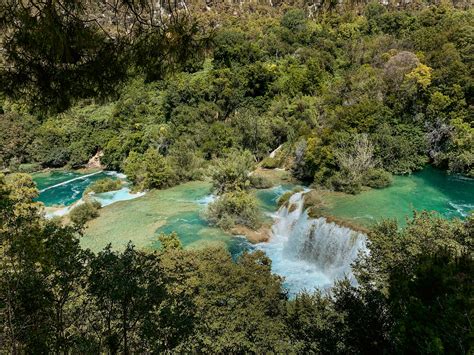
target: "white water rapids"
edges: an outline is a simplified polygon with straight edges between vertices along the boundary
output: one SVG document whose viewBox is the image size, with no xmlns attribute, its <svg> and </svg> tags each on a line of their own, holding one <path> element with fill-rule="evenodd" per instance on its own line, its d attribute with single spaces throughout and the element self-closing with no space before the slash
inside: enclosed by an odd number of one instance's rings
<svg viewBox="0 0 474 355">
<path fill-rule="evenodd" d="M 272 236 L 269 242 L 257 244 L 257 248 L 263 250 L 272 259 L 272 271 L 286 278 L 284 284 L 292 295 L 302 290 L 313 291 L 317 289 L 326 289 L 333 285 L 335 281 L 347 277 L 352 283 L 356 283 L 351 267 L 360 252 L 367 252 L 365 235 L 333 223 L 328 223 L 325 218 L 310 219 L 307 212 L 303 210 L 304 192 L 300 192 L 292 195 L 287 206 L 282 206 L 275 215 L 275 222 L 272 228 Z"/>
</svg>

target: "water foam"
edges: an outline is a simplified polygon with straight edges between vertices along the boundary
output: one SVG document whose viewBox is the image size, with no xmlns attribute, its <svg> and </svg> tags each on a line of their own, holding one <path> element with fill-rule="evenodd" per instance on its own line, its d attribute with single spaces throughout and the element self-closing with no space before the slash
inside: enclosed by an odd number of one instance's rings
<svg viewBox="0 0 474 355">
<path fill-rule="evenodd" d="M 133 193 L 131 191 L 127 186 L 119 190 L 101 193 L 95 194 L 89 194 L 92 198 L 100 203 L 102 207 L 104 207 L 116 202 L 123 201 L 131 200 L 145 195 L 145 192 L 141 192 Z"/>
<path fill-rule="evenodd" d="M 275 217 L 275 222 L 272 228 L 272 236 L 269 242 L 257 244 L 256 248 L 265 251 L 272 261 L 272 271 L 286 278 L 284 284 L 292 295 L 303 290 L 311 291 L 318 289 L 326 289 L 333 285 L 335 281 L 347 277 L 353 284 L 357 283 L 350 267 L 361 251 L 366 253 L 366 236 L 350 229 L 333 223 L 328 223 L 325 218 L 311 219 L 304 209 L 304 191 L 292 195 L 287 205 L 280 208 Z"/>
</svg>

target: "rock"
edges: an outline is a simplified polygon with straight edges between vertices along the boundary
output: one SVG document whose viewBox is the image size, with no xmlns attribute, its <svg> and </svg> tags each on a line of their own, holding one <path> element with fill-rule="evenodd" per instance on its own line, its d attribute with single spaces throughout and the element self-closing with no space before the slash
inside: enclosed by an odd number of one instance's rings
<svg viewBox="0 0 474 355">
<path fill-rule="evenodd" d="M 85 167 L 88 168 L 93 168 L 104 169 L 104 167 L 101 163 L 101 162 L 100 158 L 104 155 L 103 152 L 104 151 L 99 150 L 92 158 L 91 157 Z"/>
<path fill-rule="evenodd" d="M 267 242 L 270 238 L 270 226 L 264 225 L 257 230 L 253 230 L 245 226 L 241 225 L 237 225 L 229 231 L 235 235 L 242 235 L 246 237 L 248 241 L 254 244 L 263 242 Z"/>
</svg>

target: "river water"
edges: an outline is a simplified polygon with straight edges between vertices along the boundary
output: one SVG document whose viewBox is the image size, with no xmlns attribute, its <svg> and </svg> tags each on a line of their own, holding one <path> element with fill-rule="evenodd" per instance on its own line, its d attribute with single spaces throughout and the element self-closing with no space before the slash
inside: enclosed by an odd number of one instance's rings
<svg viewBox="0 0 474 355">
<path fill-rule="evenodd" d="M 152 191 L 142 196 L 131 194 L 126 186 L 122 191 L 97 195 L 97 199 L 107 207 L 101 210 L 101 216 L 90 222 L 80 244 L 97 252 L 111 242 L 116 249 L 123 249 L 130 239 L 139 248 L 152 249 L 159 248 L 158 236 L 162 233 L 177 232 L 184 246 L 190 248 L 199 248 L 207 246 L 225 246 L 235 257 L 245 250 L 261 249 L 272 259 L 273 272 L 285 277 L 285 285 L 291 294 L 304 290 L 327 289 L 337 280 L 347 276 L 355 284 L 350 265 L 360 252 L 367 252 L 365 245 L 366 237 L 349 229 L 327 222 L 324 218 L 310 219 L 303 209 L 303 196 L 300 192 L 291 197 L 291 212 L 288 206 L 277 210 L 277 200 L 284 192 L 292 189 L 294 185 L 284 185 L 255 192 L 261 208 L 269 221 L 273 220 L 272 237 L 269 242 L 251 245 L 243 238 L 235 237 L 208 225 L 202 215 L 206 206 L 213 198 L 210 191 L 210 184 L 205 182 L 191 182 L 168 189 Z M 395 218 L 402 224 L 416 210 L 433 210 L 448 218 L 464 218 L 474 207 L 474 180 L 446 173 L 432 168 L 408 176 L 396 176 L 392 186 L 381 190 L 372 189 L 355 196 L 336 193 L 326 193 L 324 198 L 327 203 L 324 212 L 368 226 L 381 218 Z M 59 205 L 71 205 L 80 200 L 83 192 L 91 182 L 104 177 L 125 178 L 112 172 L 101 172 L 90 174 L 81 174 L 74 172 L 54 172 L 45 174 L 35 174 L 34 178 L 41 192 L 38 199 L 48 206 Z"/>
</svg>

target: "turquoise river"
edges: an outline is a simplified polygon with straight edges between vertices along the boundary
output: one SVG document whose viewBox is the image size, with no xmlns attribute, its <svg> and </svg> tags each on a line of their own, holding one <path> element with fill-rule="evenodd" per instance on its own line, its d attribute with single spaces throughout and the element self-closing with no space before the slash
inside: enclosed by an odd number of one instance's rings
<svg viewBox="0 0 474 355">
<path fill-rule="evenodd" d="M 187 183 L 164 190 L 155 190 L 142 194 L 132 194 L 128 188 L 125 177 L 117 173 L 100 171 L 86 174 L 78 172 L 56 171 L 34 174 L 33 178 L 40 191 L 38 200 L 44 203 L 48 210 L 58 210 L 81 202 L 82 194 L 91 182 L 107 176 L 124 181 L 124 189 L 93 196 L 104 205 L 99 217 L 89 222 L 81 241 L 82 246 L 97 252 L 110 243 L 117 250 L 123 249 L 130 240 L 139 248 L 148 249 L 159 248 L 158 236 L 162 233 L 176 232 L 186 248 L 200 248 L 206 246 L 224 246 L 236 257 L 244 250 L 261 249 L 272 259 L 273 271 L 285 277 L 285 284 L 291 294 L 306 289 L 327 288 L 337 279 L 351 275 L 351 264 L 359 252 L 365 250 L 365 236 L 321 219 L 311 220 L 302 209 L 304 194 L 295 194 L 292 201 L 300 209 L 295 211 L 283 209 L 277 210 L 277 199 L 286 191 L 292 190 L 295 186 L 289 184 L 267 189 L 254 191 L 269 226 L 273 224 L 270 242 L 252 245 L 244 238 L 230 235 L 219 229 L 208 225 L 203 215 L 207 204 L 214 199 L 209 182 L 200 181 Z M 382 189 L 371 189 L 356 195 L 322 192 L 325 203 L 324 214 L 332 215 L 358 224 L 367 226 L 383 218 L 395 218 L 402 226 L 415 210 L 435 211 L 447 218 L 465 218 L 474 207 L 474 180 L 427 167 L 423 170 L 408 176 L 395 176 L 392 186 Z M 312 247 L 308 249 L 308 239 L 312 239 Z"/>
</svg>

